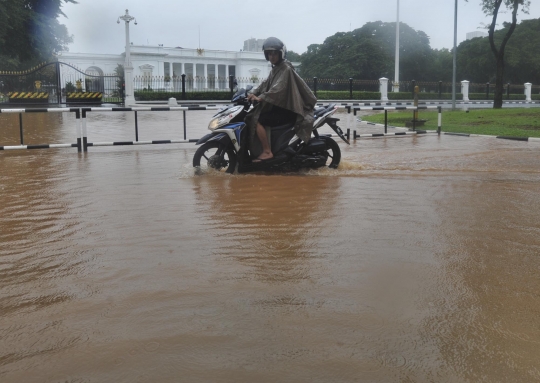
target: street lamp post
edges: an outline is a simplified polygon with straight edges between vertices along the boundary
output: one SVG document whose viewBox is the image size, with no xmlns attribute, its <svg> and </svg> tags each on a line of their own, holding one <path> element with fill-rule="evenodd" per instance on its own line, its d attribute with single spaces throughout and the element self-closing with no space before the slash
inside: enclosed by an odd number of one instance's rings
<svg viewBox="0 0 540 383">
<path fill-rule="evenodd" d="M 393 86 L 393 91 L 395 92 L 399 92 L 399 0 L 397 0 L 397 11 L 396 32 L 396 39 L 395 60 L 395 78 Z"/>
<path fill-rule="evenodd" d="M 125 56 L 124 72 L 125 90 L 125 106 L 134 105 L 135 103 L 134 93 L 133 86 L 133 68 L 130 57 L 130 48 L 129 27 L 129 23 L 134 20 L 134 24 L 137 25 L 136 19 L 130 15 L 127 8 L 125 15 L 118 18 L 117 23 L 120 24 L 120 20 L 123 20 L 125 23 L 125 33 L 126 37 Z"/>
<path fill-rule="evenodd" d="M 453 70 L 452 93 L 452 109 L 455 110 L 456 106 L 456 71 L 457 63 L 456 65 L 457 51 L 457 18 L 458 4 L 458 0 L 455 0 L 454 25 L 454 37 L 453 60 Z"/>
</svg>

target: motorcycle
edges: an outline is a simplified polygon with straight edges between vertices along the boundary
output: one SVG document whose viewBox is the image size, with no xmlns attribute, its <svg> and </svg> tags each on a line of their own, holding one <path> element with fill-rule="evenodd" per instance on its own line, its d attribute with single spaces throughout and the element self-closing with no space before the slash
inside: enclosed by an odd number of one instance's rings
<svg viewBox="0 0 540 383">
<path fill-rule="evenodd" d="M 337 110 L 336 104 L 331 104 L 315 109 L 312 137 L 307 143 L 302 141 L 294 132 L 294 123 L 264 128 L 270 132 L 269 137 L 270 145 L 274 158 L 259 162 L 252 162 L 247 146 L 249 139 L 244 119 L 253 106 L 247 97 L 252 86 L 240 89 L 234 94 L 231 101 L 233 104 L 214 115 L 209 124 L 208 128 L 211 132 L 197 141 L 195 145 L 202 145 L 197 150 L 193 158 L 193 165 L 198 173 L 202 173 L 207 169 L 212 169 L 226 173 L 262 171 L 289 172 L 307 168 L 313 169 L 322 167 L 337 168 L 341 159 L 341 152 L 338 144 L 328 135 L 320 135 L 317 130 L 326 124 L 330 126 L 342 140 L 349 144 L 341 129 L 336 123 L 340 119 L 331 117 Z"/>
</svg>

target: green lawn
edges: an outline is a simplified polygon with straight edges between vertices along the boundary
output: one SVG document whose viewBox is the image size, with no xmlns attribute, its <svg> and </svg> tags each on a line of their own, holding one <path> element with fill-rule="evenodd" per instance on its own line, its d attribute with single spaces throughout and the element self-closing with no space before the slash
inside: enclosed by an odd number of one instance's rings
<svg viewBox="0 0 540 383">
<path fill-rule="evenodd" d="M 452 110 L 442 109 L 442 132 L 448 132 L 519 137 L 540 137 L 540 108 L 505 108 L 501 109 L 471 109 L 467 112 L 463 110 L 450 111 Z M 412 109 L 407 111 L 388 111 L 388 125 L 395 126 L 405 126 L 405 122 L 412 120 L 413 113 Z M 418 129 L 436 130 L 438 122 L 437 110 L 419 110 L 419 114 L 418 118 L 427 120 L 426 124 Z M 361 116 L 364 121 L 384 124 L 384 113 L 379 113 L 368 116 Z"/>
</svg>

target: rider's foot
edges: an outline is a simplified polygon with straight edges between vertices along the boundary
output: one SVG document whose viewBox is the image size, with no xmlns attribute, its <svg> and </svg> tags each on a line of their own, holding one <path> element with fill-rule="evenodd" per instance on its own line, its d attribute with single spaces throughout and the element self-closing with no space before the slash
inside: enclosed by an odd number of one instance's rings
<svg viewBox="0 0 540 383">
<path fill-rule="evenodd" d="M 267 153 L 263 152 L 257 159 L 253 160 L 253 162 L 260 162 L 272 159 L 273 158 L 273 154 L 270 152 L 271 153 Z"/>
</svg>

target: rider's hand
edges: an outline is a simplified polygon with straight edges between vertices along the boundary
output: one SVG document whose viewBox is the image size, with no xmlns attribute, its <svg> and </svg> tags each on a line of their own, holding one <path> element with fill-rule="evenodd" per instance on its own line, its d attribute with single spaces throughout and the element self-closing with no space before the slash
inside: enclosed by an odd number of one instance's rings
<svg viewBox="0 0 540 383">
<path fill-rule="evenodd" d="M 248 98 L 248 100 L 252 102 L 255 101 L 260 102 L 261 100 L 261 98 L 260 98 L 254 94 L 249 94 L 247 98 Z"/>
</svg>

